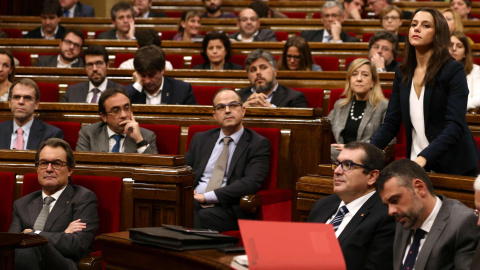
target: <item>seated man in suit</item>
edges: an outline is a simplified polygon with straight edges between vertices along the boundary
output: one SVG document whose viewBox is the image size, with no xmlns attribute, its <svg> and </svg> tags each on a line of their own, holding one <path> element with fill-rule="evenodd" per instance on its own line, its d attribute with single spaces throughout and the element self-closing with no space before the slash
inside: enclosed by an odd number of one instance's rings
<svg viewBox="0 0 480 270">
<path fill-rule="evenodd" d="M 395 270 L 404 269 L 469 269 L 471 264 L 473 255 L 479 239 L 479 232 L 476 222 L 477 218 L 472 210 L 456 200 L 448 199 L 441 195 L 436 195 L 428 175 L 425 170 L 416 163 L 408 159 L 400 159 L 390 164 L 381 172 L 377 182 L 377 189 L 384 204 L 388 205 L 389 213 L 397 219 L 397 223 L 393 253 L 393 266 Z"/>
<path fill-rule="evenodd" d="M 24 196 L 14 202 L 12 222 L 8 232 L 13 233 L 37 234 L 50 240 L 46 245 L 15 250 L 15 269 L 63 269 L 76 270 L 78 261 L 93 250 L 94 239 L 99 223 L 97 211 L 97 199 L 94 193 L 83 187 L 69 184 L 75 165 L 75 160 L 72 150 L 67 142 L 56 138 L 51 138 L 41 144 L 38 149 L 35 159 L 35 164 L 38 176 L 38 181 L 42 189 Z"/>
<path fill-rule="evenodd" d="M 279 85 L 276 79 L 276 60 L 271 53 L 262 49 L 256 49 L 247 56 L 245 64 L 246 69 L 251 86 L 241 89 L 239 93 L 246 107 L 307 107 L 307 102 L 304 94 L 284 86 Z"/>
<path fill-rule="evenodd" d="M 50 138 L 64 138 L 63 131 L 56 127 L 48 124 L 38 119 L 34 119 L 34 111 L 38 108 L 40 96 L 39 88 L 35 82 L 28 78 L 24 78 L 14 82 L 10 87 L 9 96 L 9 106 L 13 115 L 13 119 L 6 121 L 0 123 L 0 149 L 35 150 L 40 143 Z"/>
<path fill-rule="evenodd" d="M 240 30 L 230 35 L 229 36 L 232 41 L 250 42 L 255 41 L 277 41 L 276 35 L 272 30 L 268 29 L 260 29 L 260 22 L 259 18 L 257 14 L 254 10 L 250 8 L 246 8 L 241 11 L 238 16 L 237 26 Z"/>
<path fill-rule="evenodd" d="M 82 4 L 77 0 L 59 0 L 60 4 L 62 7 L 63 16 L 67 18 L 70 17 L 70 18 L 75 17 L 95 17 L 95 12 L 93 7 L 86 4 Z"/>
<path fill-rule="evenodd" d="M 101 121 L 81 128 L 77 144 L 76 151 L 116 152 L 125 153 L 134 153 L 157 154 L 156 139 L 156 135 L 151 131 L 140 127 L 133 117 L 132 106 L 125 90 L 121 88 L 112 88 L 104 91 L 100 97 L 98 104 Z"/>
<path fill-rule="evenodd" d="M 125 88 L 128 93 L 132 103 L 149 104 L 169 104 L 192 105 L 196 105 L 197 103 L 193 94 L 192 86 L 188 83 L 164 76 L 165 68 L 165 55 L 160 47 L 153 45 L 149 45 L 139 49 L 135 55 L 134 60 L 134 66 L 136 71 L 134 74 L 134 84 L 127 85 Z"/>
<path fill-rule="evenodd" d="M 320 30 L 308 30 L 302 31 L 300 35 L 305 38 L 309 42 L 328 42 L 332 43 L 353 42 L 359 42 L 360 40 L 356 38 L 349 35 L 342 30 L 342 24 L 345 18 L 342 4 L 336 1 L 326 1 L 321 10 L 322 17 L 321 18 L 325 28 Z"/>
<path fill-rule="evenodd" d="M 480 209 L 480 176 L 478 177 L 477 177 L 474 183 L 475 197 L 475 208 L 478 209 Z M 480 243 L 479 243 L 475 252 L 475 254 L 473 258 L 471 266 L 471 270 L 478 270 L 478 266 L 480 266 Z M 477 223 L 478 226 L 480 226 L 480 216 Z M 477 211 L 477 216 L 478 214 L 478 210 Z"/>
<path fill-rule="evenodd" d="M 393 243 L 395 232 L 395 219 L 388 215 L 387 207 L 383 204 L 379 195 L 375 190 L 375 183 L 380 171 L 385 166 L 385 156 L 381 150 L 368 143 L 362 142 L 352 142 L 345 145 L 337 160 L 332 162 L 332 167 L 334 171 L 333 184 L 334 195 L 327 196 L 317 201 L 312 208 L 308 220 L 310 222 L 332 223 L 346 262 L 347 269 L 393 269 L 392 259 Z"/>
<path fill-rule="evenodd" d="M 98 39 L 107 39 L 126 40 L 130 40 L 134 39 L 135 35 L 135 25 L 134 16 L 135 12 L 133 7 L 130 3 L 126 2 L 117 2 L 111 9 L 111 15 L 112 23 L 116 28 L 103 32 L 98 35 Z"/>
<path fill-rule="evenodd" d="M 106 89 L 113 88 L 123 88 L 123 85 L 113 82 L 107 78 L 108 64 L 109 64 L 108 53 L 104 47 L 100 45 L 91 45 L 83 52 L 83 56 L 86 71 L 89 81 L 83 82 L 68 86 L 66 91 L 61 100 L 63 102 L 97 103 L 100 96 Z"/>
<path fill-rule="evenodd" d="M 70 29 L 65 32 L 65 34 L 59 44 L 59 55 L 45 55 L 39 56 L 35 63 L 35 66 L 42 67 L 54 67 L 65 68 L 80 67 L 84 67 L 84 63 L 83 60 L 80 56 L 84 42 L 84 35 L 80 30 L 76 29 Z"/>
<path fill-rule="evenodd" d="M 238 224 L 237 219 L 252 219 L 252 216 L 242 212 L 239 207 L 239 201 L 242 196 L 255 193 L 261 187 L 262 183 L 268 172 L 270 152 L 270 141 L 251 130 L 243 127 L 242 122 L 246 109 L 242 104 L 241 99 L 233 89 L 223 88 L 215 93 L 213 100 L 213 116 L 221 128 L 209 130 L 209 131 L 196 133 L 191 141 L 189 149 L 185 157 L 185 164 L 191 166 L 194 171 L 194 227 L 211 229 L 221 231 L 238 230 Z"/>
<path fill-rule="evenodd" d="M 393 33 L 386 31 L 382 30 L 375 33 L 370 39 L 368 48 L 369 50 L 369 57 L 373 64 L 374 63 L 377 68 L 377 72 L 394 72 L 396 68 L 400 63 L 395 60 L 399 47 L 398 43 L 398 39 Z"/>
<path fill-rule="evenodd" d="M 152 4 L 152 0 L 134 0 L 133 6 L 135 13 L 135 17 L 147 18 L 158 17 L 167 17 L 165 13 L 163 12 L 153 12 L 151 9 Z"/>
<path fill-rule="evenodd" d="M 234 18 L 236 17 L 234 13 L 230 12 L 225 12 L 221 11 L 222 1 L 223 0 L 202 0 L 203 3 L 206 9 L 206 12 L 202 14 L 202 17 L 207 18 Z"/>
<path fill-rule="evenodd" d="M 23 38 L 51 39 L 61 39 L 65 34 L 66 28 L 58 24 L 61 22 L 61 13 L 62 15 L 61 7 L 57 0 L 47 0 L 42 4 L 42 9 L 40 13 L 41 22 L 41 26 L 34 29 L 28 32 Z"/>
</svg>

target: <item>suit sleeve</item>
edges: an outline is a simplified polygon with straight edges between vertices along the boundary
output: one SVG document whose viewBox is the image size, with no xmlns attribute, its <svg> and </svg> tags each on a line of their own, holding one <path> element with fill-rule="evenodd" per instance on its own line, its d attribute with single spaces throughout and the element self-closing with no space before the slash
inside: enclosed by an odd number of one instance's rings
<svg viewBox="0 0 480 270">
<path fill-rule="evenodd" d="M 22 227 L 21 220 L 18 214 L 19 212 L 17 208 L 18 206 L 17 202 L 15 202 L 13 206 L 12 219 L 12 221 L 10 227 L 8 231 L 10 233 L 20 233 L 23 231 Z"/>
<path fill-rule="evenodd" d="M 82 127 L 79 133 L 79 137 L 77 142 L 76 151 L 90 151 L 90 146 L 89 148 L 90 142 L 90 138 L 86 130 L 86 126 L 85 126 L 83 127 Z"/>
<path fill-rule="evenodd" d="M 305 94 L 300 92 L 300 93 L 297 98 L 294 99 L 289 107 L 308 107 L 306 98 Z"/>
<path fill-rule="evenodd" d="M 156 134 L 153 132 L 151 132 L 151 134 L 142 134 L 144 138 L 149 144 L 149 145 L 145 150 L 143 153 L 148 154 L 158 154 L 158 152 L 156 144 Z"/>
<path fill-rule="evenodd" d="M 56 138 L 62 139 L 63 141 L 64 137 L 64 134 L 62 130 L 60 129 L 56 129 L 58 128 L 54 129 L 54 132 L 51 137 Z"/>
<path fill-rule="evenodd" d="M 71 86 L 68 86 L 66 91 L 62 97 L 61 100 L 61 102 L 70 102 L 69 98 L 70 94 L 72 91 L 72 90 Z"/>
<path fill-rule="evenodd" d="M 480 234 L 479 231 L 478 226 L 476 225 L 478 218 L 473 215 L 473 212 L 465 207 L 462 207 L 463 212 L 463 218 L 458 215 L 453 214 L 456 212 L 459 213 L 462 211 L 456 211 L 452 207 L 452 222 L 458 223 L 454 225 L 457 229 L 456 230 L 456 238 L 454 250 L 454 261 L 455 269 L 460 269 L 469 270 L 471 265 L 472 260 L 477 246 Z"/>
<path fill-rule="evenodd" d="M 187 83 L 187 87 L 186 91 L 185 95 L 186 94 L 184 102 L 185 105 L 198 105 L 198 103 L 196 101 L 195 97 L 193 93 L 193 89 L 191 85 L 192 84 Z"/>
<path fill-rule="evenodd" d="M 364 266 L 362 269 L 367 270 L 386 269 L 393 269 L 393 246 L 395 234 L 395 219 L 391 216 L 385 214 L 382 223 L 379 223 L 377 229 L 373 235 L 366 255 Z"/>
<path fill-rule="evenodd" d="M 267 32 L 265 36 L 264 41 L 277 41 L 277 38 L 274 31 L 270 30 L 271 31 L 265 31 Z"/>
</svg>

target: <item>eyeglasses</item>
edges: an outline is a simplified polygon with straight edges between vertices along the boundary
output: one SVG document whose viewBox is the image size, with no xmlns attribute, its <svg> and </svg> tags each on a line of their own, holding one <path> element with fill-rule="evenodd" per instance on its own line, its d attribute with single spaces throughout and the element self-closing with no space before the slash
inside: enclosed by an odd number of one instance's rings
<svg viewBox="0 0 480 270">
<path fill-rule="evenodd" d="M 385 46 L 381 46 L 377 44 L 372 45 L 372 48 L 376 50 L 380 49 L 382 51 L 387 52 L 391 51 L 391 48 Z"/>
<path fill-rule="evenodd" d="M 340 161 L 333 161 L 331 162 L 331 166 L 332 170 L 334 170 L 338 167 L 341 166 L 341 167 L 343 171 L 347 171 L 351 170 L 354 166 L 370 169 L 370 168 L 364 165 L 355 163 L 349 160 L 345 160 L 347 161 L 338 162 Z"/>
<path fill-rule="evenodd" d="M 107 114 L 116 115 L 120 114 L 123 110 L 125 113 L 129 113 L 133 108 L 132 106 L 128 105 L 124 106 L 123 108 L 117 107 L 112 108 L 108 113 L 107 111 Z"/>
<path fill-rule="evenodd" d="M 12 95 L 11 99 L 15 101 L 19 101 L 22 97 L 25 102 L 30 102 L 34 100 L 34 97 L 29 95 L 23 95 L 25 96 L 19 95 Z"/>
<path fill-rule="evenodd" d="M 338 14 L 334 13 L 336 14 L 326 14 L 321 16 L 327 19 L 331 18 L 336 19 L 340 17 L 342 15 Z"/>
<path fill-rule="evenodd" d="M 60 160 L 49 161 L 45 160 L 40 160 L 37 165 L 37 167 L 41 169 L 46 169 L 50 163 L 52 167 L 52 168 L 56 170 L 60 170 L 63 166 L 67 165 L 67 162 L 64 162 Z"/>
<path fill-rule="evenodd" d="M 219 112 L 224 112 L 227 106 L 231 109 L 229 110 L 235 110 L 239 109 L 242 105 L 242 103 L 235 101 L 231 102 L 227 104 L 224 104 L 220 103 L 214 106 L 214 111 Z"/>
<path fill-rule="evenodd" d="M 78 49 L 81 48 L 81 44 L 73 42 L 67 39 L 63 40 L 63 42 L 64 42 L 69 46 L 74 45 L 74 48 Z"/>
<path fill-rule="evenodd" d="M 385 16 L 384 15 L 383 20 L 387 21 L 392 20 L 397 20 L 401 17 L 397 16 Z"/>
<path fill-rule="evenodd" d="M 91 63 L 86 63 L 85 67 L 88 69 L 93 69 L 94 64 L 97 68 L 103 68 L 105 64 L 105 62 L 103 61 L 98 61 L 94 63 L 89 62 Z"/>
<path fill-rule="evenodd" d="M 300 60 L 301 58 L 301 56 L 299 55 L 293 55 L 287 54 L 286 57 L 286 59 L 291 59 L 293 58 L 295 60 Z"/>
<path fill-rule="evenodd" d="M 243 17 L 238 20 L 242 22 L 247 22 L 249 20 L 253 22 L 259 21 L 258 20 L 258 18 L 256 17 L 249 17 L 251 18 L 247 17 Z"/>
</svg>

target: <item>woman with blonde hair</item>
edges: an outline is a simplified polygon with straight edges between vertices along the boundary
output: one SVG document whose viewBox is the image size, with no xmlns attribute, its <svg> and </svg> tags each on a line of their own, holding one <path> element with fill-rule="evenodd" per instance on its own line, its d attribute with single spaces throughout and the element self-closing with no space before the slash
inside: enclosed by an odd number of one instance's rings
<svg viewBox="0 0 480 270">
<path fill-rule="evenodd" d="M 384 96 L 380 85 L 379 78 L 375 65 L 368 59 L 359 58 L 353 61 L 350 65 L 346 75 L 346 84 L 343 94 L 346 98 L 336 101 L 334 108 L 329 114 L 328 118 L 331 122 L 332 130 L 336 143 L 331 145 L 331 159 L 335 160 L 345 144 L 352 141 L 360 141 L 369 142 L 370 138 L 382 124 L 388 104 L 388 100 Z"/>
<path fill-rule="evenodd" d="M 194 10 L 190 11 L 183 11 L 181 18 L 179 22 L 177 34 L 174 36 L 173 40 L 178 41 L 185 41 L 189 42 L 200 41 L 204 38 L 200 35 L 201 23 L 201 12 Z"/>
<path fill-rule="evenodd" d="M 445 18 L 447 22 L 449 29 L 450 33 L 454 32 L 455 31 L 463 32 L 463 22 L 458 12 L 452 9 L 448 8 L 443 11 L 443 15 Z"/>
</svg>

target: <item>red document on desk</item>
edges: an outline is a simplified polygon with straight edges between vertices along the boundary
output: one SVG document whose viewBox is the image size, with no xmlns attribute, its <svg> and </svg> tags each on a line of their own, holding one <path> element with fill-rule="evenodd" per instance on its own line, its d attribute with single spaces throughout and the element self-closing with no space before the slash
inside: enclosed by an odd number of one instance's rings
<svg viewBox="0 0 480 270">
<path fill-rule="evenodd" d="M 248 258 L 250 270 L 261 269 L 316 269 L 345 270 L 346 266 L 340 246 L 331 224 L 313 223 L 283 222 L 260 221 L 246 220 L 239 220 L 239 225 L 244 245 Z"/>
</svg>

